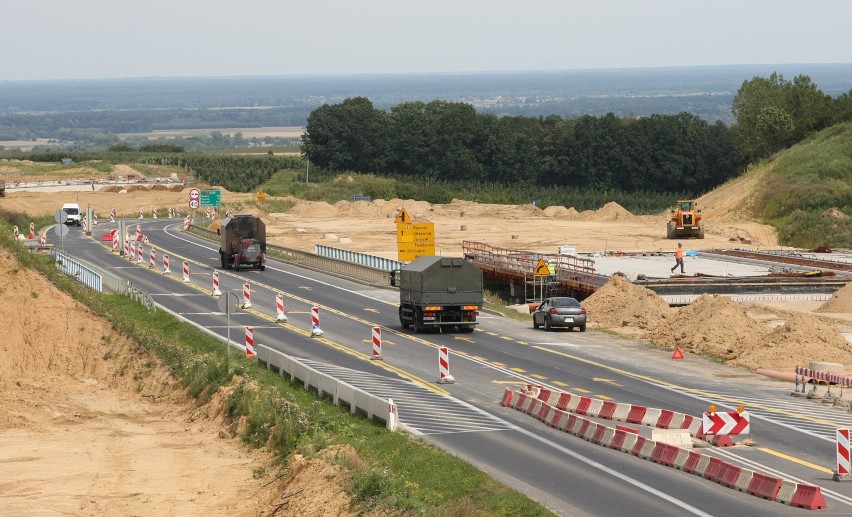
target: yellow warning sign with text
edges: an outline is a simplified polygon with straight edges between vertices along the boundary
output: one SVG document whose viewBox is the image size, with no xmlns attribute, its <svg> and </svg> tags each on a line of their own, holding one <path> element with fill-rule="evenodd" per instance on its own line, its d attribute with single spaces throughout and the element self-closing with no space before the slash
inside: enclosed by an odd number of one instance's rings
<svg viewBox="0 0 852 517">
<path fill-rule="evenodd" d="M 398 260 L 406 262 L 414 260 L 421 256 L 431 256 L 435 255 L 435 242 L 434 223 L 428 222 L 421 223 L 397 224 L 397 230 L 398 252 Z"/>
<path fill-rule="evenodd" d="M 546 263 L 543 259 L 539 259 L 539 260 L 534 270 L 533 274 L 537 276 L 546 276 L 551 274 L 550 270 Z"/>
</svg>

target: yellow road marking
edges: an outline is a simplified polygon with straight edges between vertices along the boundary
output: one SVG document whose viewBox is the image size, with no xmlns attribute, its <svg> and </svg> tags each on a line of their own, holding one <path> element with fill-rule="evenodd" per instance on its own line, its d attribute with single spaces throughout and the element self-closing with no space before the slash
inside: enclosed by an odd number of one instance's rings
<svg viewBox="0 0 852 517">
<path fill-rule="evenodd" d="M 505 367 L 506 365 L 504 363 L 500 362 L 493 362 L 490 364 L 500 367 Z"/>
<path fill-rule="evenodd" d="M 501 384 L 520 385 L 526 385 L 526 381 L 504 381 L 492 380 L 491 383 L 494 384 Z"/>
<path fill-rule="evenodd" d="M 563 387 L 567 387 L 570 385 L 561 381 L 553 381 L 553 384 Z"/>
<path fill-rule="evenodd" d="M 470 343 L 475 343 L 470 338 L 460 337 L 456 336 L 455 338 L 454 336 L 454 340 L 464 341 Z"/>
<path fill-rule="evenodd" d="M 531 374 L 531 377 L 542 380 L 547 380 L 547 377 L 537 374 Z"/>
<path fill-rule="evenodd" d="M 527 372 L 523 369 L 519 368 L 510 368 L 510 370 L 515 372 L 518 373 L 523 373 Z"/>
<path fill-rule="evenodd" d="M 467 356 L 469 355 L 465 352 L 460 350 L 453 350 L 454 353 L 458 355 Z"/>
<path fill-rule="evenodd" d="M 759 447 L 758 450 L 795 463 L 799 464 L 803 466 L 808 467 L 826 474 L 833 474 L 832 470 L 788 455 L 782 453 L 768 448 Z"/>
<path fill-rule="evenodd" d="M 585 389 L 574 387 L 573 390 L 582 393 L 587 393 L 585 394 L 591 393 L 591 391 Z"/>
<path fill-rule="evenodd" d="M 479 361 L 485 361 L 485 358 L 478 356 L 469 356 L 472 358 Z"/>
<path fill-rule="evenodd" d="M 595 396 L 602 400 L 611 400 L 613 399 L 609 397 L 604 395 L 599 394 Z"/>
<path fill-rule="evenodd" d="M 378 309 L 370 308 L 366 308 L 363 310 L 375 313 L 379 313 L 380 311 Z"/>
<path fill-rule="evenodd" d="M 523 345 L 527 345 L 530 344 L 524 341 L 517 340 L 516 343 Z"/>
<path fill-rule="evenodd" d="M 498 336 L 502 339 L 507 340 L 513 340 L 513 338 L 506 336 Z"/>
<path fill-rule="evenodd" d="M 615 382 L 615 381 L 611 379 L 593 377 L 593 381 L 607 383 L 616 386 L 622 387 L 624 385 Z"/>
</svg>

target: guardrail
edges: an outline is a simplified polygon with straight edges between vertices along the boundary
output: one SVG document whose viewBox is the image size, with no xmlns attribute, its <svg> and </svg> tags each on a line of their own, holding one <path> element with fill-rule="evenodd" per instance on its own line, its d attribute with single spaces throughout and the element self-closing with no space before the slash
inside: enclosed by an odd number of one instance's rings
<svg viewBox="0 0 852 517">
<path fill-rule="evenodd" d="M 149 293 L 133 285 L 131 281 L 113 274 L 103 269 L 88 263 L 68 252 L 52 248 L 56 259 L 57 268 L 62 272 L 72 276 L 82 284 L 97 292 L 114 292 L 125 295 L 138 302 L 149 310 L 157 310 L 153 299 Z"/>
<path fill-rule="evenodd" d="M 327 273 L 340 275 L 348 278 L 360 280 L 373 285 L 386 286 L 390 285 L 389 273 L 382 269 L 347 262 L 296 249 L 273 245 L 267 245 L 267 253 L 272 257 Z M 218 242 L 219 236 L 216 232 L 191 224 L 187 231 L 193 234 L 211 241 Z"/>
<path fill-rule="evenodd" d="M 282 376 L 289 376 L 292 382 L 297 380 L 303 383 L 306 389 L 316 389 L 320 397 L 329 396 L 336 405 L 348 405 L 352 414 L 363 414 L 369 419 L 376 419 L 384 422 L 388 430 L 394 431 L 397 426 L 397 411 L 392 399 L 386 399 L 378 397 L 308 366 L 297 359 L 258 343 L 255 347 L 256 360 L 265 365 L 268 369 L 275 370 Z"/>
</svg>

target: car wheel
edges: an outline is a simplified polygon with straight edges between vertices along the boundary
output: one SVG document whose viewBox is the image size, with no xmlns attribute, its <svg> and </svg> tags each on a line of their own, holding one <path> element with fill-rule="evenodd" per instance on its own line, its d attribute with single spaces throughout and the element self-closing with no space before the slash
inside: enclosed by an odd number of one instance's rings
<svg viewBox="0 0 852 517">
<path fill-rule="evenodd" d="M 579 326 L 580 332 L 585 332 L 586 330 L 586 324 L 583 324 Z"/>
<path fill-rule="evenodd" d="M 533 317 L 533 328 L 535 329 L 539 329 L 540 325 L 538 323 L 534 315 Z"/>
<path fill-rule="evenodd" d="M 551 328 L 550 320 L 545 317 L 544 322 L 544 330 L 547 331 L 551 331 L 552 326 Z"/>
</svg>

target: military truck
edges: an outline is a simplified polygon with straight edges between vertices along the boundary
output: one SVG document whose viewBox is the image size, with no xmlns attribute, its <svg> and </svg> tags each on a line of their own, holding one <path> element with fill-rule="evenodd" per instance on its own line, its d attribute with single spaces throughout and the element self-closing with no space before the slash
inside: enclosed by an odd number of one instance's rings
<svg viewBox="0 0 852 517">
<path fill-rule="evenodd" d="M 5 197 L 5 180 L 0 179 L 0 197 Z"/>
<path fill-rule="evenodd" d="M 398 270 L 391 272 L 390 282 L 392 286 L 398 286 L 400 290 L 399 318 L 403 328 L 414 327 L 415 334 L 430 329 L 456 327 L 461 332 L 472 332 L 478 323 L 476 319 L 483 304 L 483 272 L 471 263 L 461 258 L 433 256 L 420 257 Z"/>
<path fill-rule="evenodd" d="M 251 267 L 261 270 L 265 270 L 266 234 L 265 224 L 260 218 L 250 215 L 236 215 L 224 219 L 219 230 L 220 238 L 220 252 L 221 265 L 223 269 L 233 268 L 238 271 L 243 267 Z"/>
</svg>

